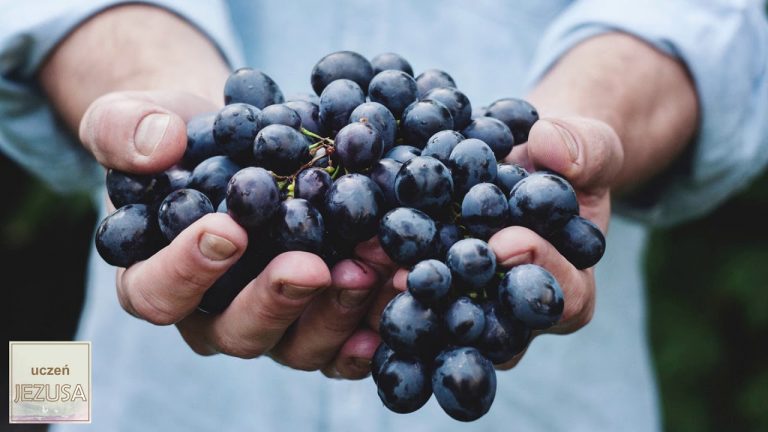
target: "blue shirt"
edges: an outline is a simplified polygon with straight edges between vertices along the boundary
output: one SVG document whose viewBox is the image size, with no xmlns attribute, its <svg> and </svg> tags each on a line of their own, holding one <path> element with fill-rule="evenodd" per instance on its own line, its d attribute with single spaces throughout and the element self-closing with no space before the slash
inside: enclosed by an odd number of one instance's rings
<svg viewBox="0 0 768 432">
<path fill-rule="evenodd" d="M 197 26 L 216 43 L 233 67 L 248 64 L 270 73 L 286 94 L 310 91 L 309 71 L 322 54 L 348 48 L 369 57 L 390 50 L 408 57 L 417 72 L 432 67 L 446 70 L 478 107 L 504 96 L 521 96 L 563 53 L 586 38 L 609 31 L 627 31 L 685 62 L 695 82 L 701 106 L 702 124 L 687 168 L 667 177 L 654 200 L 640 207 L 630 202 L 616 203 L 621 214 L 650 223 L 671 223 L 701 214 L 749 182 L 768 162 L 768 30 L 759 1 L 663 1 L 636 2 L 609 0 L 496 2 L 488 0 L 469 2 L 350 1 L 304 2 L 234 0 L 226 2 L 168 0 L 151 2 L 170 9 Z M 93 430 L 155 430 L 374 431 L 623 430 L 659 430 L 660 418 L 645 329 L 643 281 L 640 264 L 647 229 L 623 217 L 612 218 L 606 255 L 597 268 L 597 308 L 591 324 L 573 335 L 537 337 L 519 367 L 499 374 L 495 405 L 485 417 L 471 424 L 458 423 L 444 414 L 433 399 L 415 414 L 399 415 L 388 412 L 379 401 L 372 381 L 331 381 L 319 374 L 289 370 L 265 358 L 249 361 L 219 356 L 204 358 L 191 353 L 173 327 L 158 328 L 130 317 L 120 309 L 114 290 L 114 272 L 96 256 L 91 259 L 88 294 L 78 338 L 93 341 L 94 378 Z M 91 188 L 103 181 L 97 167 L 61 127 L 34 83 L 34 73 L 51 48 L 82 20 L 116 1 L 6 2 L 0 28 L 0 149 L 61 189 Z M 90 429 L 79 424 L 71 430 Z"/>
</svg>

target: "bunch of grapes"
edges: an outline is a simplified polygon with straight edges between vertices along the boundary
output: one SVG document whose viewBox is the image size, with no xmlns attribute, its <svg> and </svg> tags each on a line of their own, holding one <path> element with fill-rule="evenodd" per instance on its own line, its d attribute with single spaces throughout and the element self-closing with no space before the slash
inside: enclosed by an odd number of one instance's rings
<svg viewBox="0 0 768 432">
<path fill-rule="evenodd" d="M 430 68 L 414 78 L 410 64 L 396 53 L 381 54 L 370 60 L 348 50 L 325 55 L 312 69 L 311 84 L 317 95 L 303 94 L 287 100 L 270 76 L 248 67 L 237 70 L 228 79 L 224 87 L 225 108 L 190 119 L 187 126 L 187 148 L 179 164 L 159 174 L 140 175 L 108 170 L 107 193 L 117 210 L 102 221 L 96 233 L 96 249 L 109 264 L 126 267 L 152 256 L 191 224 L 208 213 L 225 212 L 247 230 L 250 242 L 245 253 L 206 293 L 198 308 L 207 313 L 221 313 L 249 281 L 256 277 L 279 252 L 304 251 L 320 255 L 329 266 L 352 256 L 354 246 L 375 236 L 394 263 L 409 269 L 406 291 L 393 298 L 382 313 L 380 325 L 381 343 L 372 362 L 372 375 L 384 405 L 399 414 L 417 410 L 434 394 L 439 404 L 453 419 L 472 421 L 488 412 L 495 396 L 496 379 L 493 365 L 507 362 L 526 348 L 533 330 L 543 330 L 559 322 L 564 306 L 563 292 L 554 277 L 542 267 L 527 263 L 502 272 L 486 240 L 508 225 L 526 226 L 548 240 L 578 269 L 591 267 L 602 257 L 605 237 L 595 225 L 581 216 L 573 187 L 555 172 L 529 172 L 517 165 L 500 162 L 516 144 L 524 143 L 538 115 L 530 103 L 506 97 L 476 111 L 448 73 Z"/>
</svg>

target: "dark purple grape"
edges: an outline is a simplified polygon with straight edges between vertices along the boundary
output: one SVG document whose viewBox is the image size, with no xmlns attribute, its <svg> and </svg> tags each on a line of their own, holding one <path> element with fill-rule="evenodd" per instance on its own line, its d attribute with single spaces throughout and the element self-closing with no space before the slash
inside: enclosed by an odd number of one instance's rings
<svg viewBox="0 0 768 432">
<path fill-rule="evenodd" d="M 209 199 L 202 193 L 193 189 L 181 189 L 170 193 L 162 202 L 158 210 L 158 221 L 159 227 L 166 240 L 170 242 L 179 234 L 190 225 L 207 214 L 215 212 Z"/>
<path fill-rule="evenodd" d="M 204 193 L 208 197 L 211 202 L 219 202 L 225 197 L 227 185 L 234 174 L 242 168 L 226 156 L 214 156 L 198 164 L 192 172 L 188 187 Z"/>
<path fill-rule="evenodd" d="M 108 169 L 106 176 L 106 186 L 108 195 L 113 205 L 117 208 L 123 207 L 128 204 L 146 204 L 152 206 L 156 205 L 161 200 L 171 191 L 170 179 L 166 173 L 152 174 L 133 174 L 120 171 L 113 169 Z"/>
<path fill-rule="evenodd" d="M 380 372 L 383 365 L 395 354 L 393 350 L 387 345 L 383 342 L 381 342 L 375 352 L 372 358 L 370 367 L 371 371 L 371 376 L 375 383 L 379 382 L 378 381 L 378 376 Z"/>
<path fill-rule="evenodd" d="M 441 302 L 448 296 L 451 286 L 451 274 L 450 270 L 443 262 L 433 259 L 429 259 L 417 263 L 408 274 L 407 279 L 407 288 L 411 295 L 419 301 L 426 305 L 435 306 Z"/>
<path fill-rule="evenodd" d="M 415 299 L 408 291 L 399 294 L 390 301 L 383 311 L 381 316 L 379 330 L 382 340 L 398 354 L 426 358 L 434 355 L 442 344 L 440 319 L 438 313 Z"/>
<path fill-rule="evenodd" d="M 198 115 L 189 120 L 187 124 L 187 145 L 181 162 L 183 166 L 192 168 L 204 160 L 214 156 L 223 154 L 222 150 L 216 145 L 213 134 L 213 127 L 217 112 L 211 112 Z"/>
<path fill-rule="evenodd" d="M 530 174 L 522 166 L 515 164 L 510 164 L 502 163 L 498 165 L 497 172 L 497 177 L 495 183 L 508 197 L 513 187 L 521 180 Z"/>
<path fill-rule="evenodd" d="M 449 164 L 448 166 L 451 170 L 454 182 L 454 195 L 457 199 L 463 197 L 470 188 L 477 184 L 485 182 L 493 183 L 497 176 L 497 165 L 494 154 L 489 146 L 482 141 L 477 139 L 465 139 L 455 146 L 449 157 Z"/>
<path fill-rule="evenodd" d="M 294 174 L 299 168 L 310 160 L 309 147 L 309 142 L 304 135 L 292 127 L 280 124 L 265 126 L 258 134 L 253 144 L 253 158 L 258 165 L 279 175 L 286 176 Z"/>
<path fill-rule="evenodd" d="M 264 108 L 259 115 L 259 123 L 262 128 L 274 124 L 286 125 L 298 130 L 302 127 L 302 118 L 295 110 L 284 104 L 275 104 Z"/>
<path fill-rule="evenodd" d="M 377 185 L 369 178 L 360 174 L 348 174 L 336 180 L 327 194 L 325 205 L 326 224 L 334 235 L 350 243 L 355 243 L 369 239 L 375 235 L 378 227 L 378 223 L 384 204 L 383 194 Z"/>
<path fill-rule="evenodd" d="M 585 269 L 596 265 L 604 254 L 606 243 L 604 235 L 598 227 L 592 222 L 577 215 L 571 218 L 561 230 L 557 231 L 548 239 L 566 259 L 570 262 L 578 269 Z"/>
<path fill-rule="evenodd" d="M 484 240 L 488 240 L 494 234 L 507 226 L 509 212 L 507 199 L 502 191 L 496 185 L 489 183 L 481 183 L 472 187 L 463 198 L 461 208 L 461 219 L 463 224 L 474 237 Z"/>
<path fill-rule="evenodd" d="M 514 267 L 507 272 L 498 287 L 498 297 L 501 304 L 510 311 L 512 316 L 532 329 L 546 329 L 557 323 L 561 318 L 564 306 L 563 292 L 554 276 L 545 269 L 537 265 L 531 264 L 522 264 Z"/>
<path fill-rule="evenodd" d="M 471 344 L 480 337 L 485 326 L 485 315 L 481 306 L 475 303 L 468 297 L 463 296 L 456 299 L 445 311 L 443 317 L 446 330 L 448 331 L 451 342 L 457 345 L 467 345 Z"/>
<path fill-rule="evenodd" d="M 463 141 L 466 138 L 458 132 L 451 130 L 446 130 L 438 132 L 428 139 L 427 143 L 421 154 L 423 156 L 430 156 L 439 160 L 444 164 L 448 165 L 450 154 L 459 142 Z"/>
<path fill-rule="evenodd" d="M 326 132 L 332 137 L 342 128 L 349 123 L 350 115 L 356 107 L 365 102 L 365 96 L 360 86 L 353 81 L 346 79 L 339 79 L 327 85 L 320 96 L 319 113 L 319 117 L 321 125 Z"/>
<path fill-rule="evenodd" d="M 380 103 L 386 107 L 396 118 L 400 118 L 405 108 L 417 100 L 417 92 L 416 83 L 411 75 L 398 70 L 384 70 L 373 77 L 369 86 L 369 97 L 371 101 Z"/>
<path fill-rule="evenodd" d="M 404 72 L 413 77 L 413 70 L 410 63 L 401 56 L 395 53 L 382 53 L 372 58 L 370 62 L 373 68 L 373 72 L 374 76 L 380 72 L 386 70 L 399 70 Z"/>
<path fill-rule="evenodd" d="M 382 104 L 375 102 L 367 102 L 360 105 L 353 110 L 349 119 L 350 123 L 357 122 L 366 122 L 375 128 L 381 136 L 384 154 L 394 146 L 397 130 L 397 123 L 391 112 Z"/>
<path fill-rule="evenodd" d="M 381 366 L 377 383 L 379 397 L 387 408 L 394 412 L 403 414 L 413 412 L 419 409 L 428 401 L 432 394 L 430 375 L 430 369 L 420 361 L 412 358 L 399 356 L 395 354 Z"/>
<path fill-rule="evenodd" d="M 511 98 L 504 98 L 496 101 L 490 105 L 484 115 L 498 119 L 505 123 L 512 132 L 516 144 L 521 144 L 527 142 L 529 132 L 533 125 L 539 118 L 537 110 L 530 104 L 524 100 Z"/>
<path fill-rule="evenodd" d="M 418 91 L 418 98 L 422 97 L 433 88 L 444 87 L 457 87 L 452 77 L 447 73 L 441 70 L 435 69 L 429 69 L 419 74 L 415 79 Z"/>
<path fill-rule="evenodd" d="M 399 145 L 394 147 L 384 155 L 384 158 L 389 158 L 397 161 L 401 163 L 404 163 L 411 159 L 415 157 L 420 156 L 421 150 L 415 147 L 407 145 Z"/>
<path fill-rule="evenodd" d="M 226 198 L 228 214 L 243 227 L 254 229 L 263 225 L 278 211 L 280 204 L 280 193 L 274 179 L 270 173 L 263 168 L 253 167 L 247 167 L 233 175 L 227 187 Z"/>
<path fill-rule="evenodd" d="M 398 206 L 398 203 L 394 188 L 395 186 L 395 179 L 403 164 L 393 159 L 385 158 L 376 162 L 371 169 L 369 176 L 380 188 L 383 193 L 387 210 Z"/>
<path fill-rule="evenodd" d="M 242 159 L 248 155 L 252 148 L 254 139 L 261 128 L 259 121 L 259 115 L 260 111 L 257 107 L 243 103 L 235 103 L 223 107 L 218 113 L 214 122 L 213 131 L 213 135 L 216 143 L 222 153 L 234 159 L 238 160 Z"/>
<path fill-rule="evenodd" d="M 277 212 L 273 218 L 272 231 L 276 247 L 281 251 L 304 251 L 314 253 L 320 252 L 323 242 L 325 230 L 322 215 L 308 201 L 300 198 L 295 198 L 282 202 Z"/>
<path fill-rule="evenodd" d="M 447 254 L 446 263 L 451 270 L 454 283 L 465 291 L 481 289 L 494 278 L 496 269 L 496 259 L 495 255 L 486 242 L 478 239 L 470 238 L 459 240 L 449 249 Z"/>
<path fill-rule="evenodd" d="M 291 102 L 302 101 L 308 102 L 313 104 L 319 106 L 319 95 L 313 93 L 305 92 L 299 92 L 297 93 L 292 93 L 289 97 L 285 98 L 285 103 Z"/>
<path fill-rule="evenodd" d="M 225 104 L 242 103 L 246 103 L 254 106 L 260 109 L 270 105 L 282 103 L 284 100 L 282 92 L 276 83 L 267 75 L 260 71 L 249 68 L 242 68 L 237 70 L 228 77 L 224 87 L 224 92 Z"/>
<path fill-rule="evenodd" d="M 453 180 L 450 172 L 446 166 L 437 159 L 426 156 L 418 156 L 404 163 L 396 177 L 394 187 L 396 196 L 400 205 L 415 208 L 430 214 L 436 214 L 450 205 L 453 191 Z"/>
<path fill-rule="evenodd" d="M 488 107 L 473 107 L 471 118 L 474 119 L 486 116 L 488 112 Z"/>
<path fill-rule="evenodd" d="M 316 208 L 319 209 L 324 208 L 326 196 L 332 184 L 332 180 L 330 174 L 322 168 L 312 167 L 300 171 L 295 180 L 294 193 L 295 198 L 304 198 Z"/>
<path fill-rule="evenodd" d="M 228 213 L 227 208 L 226 202 L 226 198 L 219 203 L 216 209 L 216 212 L 219 213 Z"/>
<path fill-rule="evenodd" d="M 476 138 L 486 143 L 493 151 L 496 160 L 502 160 L 509 154 L 515 144 L 513 136 L 508 127 L 502 121 L 489 117 L 480 117 L 473 120 L 462 130 L 462 134 L 468 138 Z"/>
<path fill-rule="evenodd" d="M 447 414 L 457 420 L 467 422 L 477 420 L 488 412 L 494 400 L 496 391 L 496 375 L 492 364 L 477 349 L 469 347 L 461 347 L 442 351 L 434 361 L 434 370 L 432 374 L 432 385 L 436 400 Z"/>
<path fill-rule="evenodd" d="M 569 183 L 560 176 L 549 173 L 536 172 L 518 182 L 510 193 L 509 205 L 512 224 L 524 226 L 531 229 L 542 236 L 549 237 L 563 227 L 571 218 L 579 213 L 579 206 L 575 192 Z"/>
<path fill-rule="evenodd" d="M 334 81 L 341 79 L 346 79 L 354 82 L 365 92 L 367 92 L 368 86 L 373 76 L 373 69 L 369 61 L 359 54 L 351 51 L 339 51 L 327 55 L 318 61 L 311 73 L 311 84 L 315 92 L 319 95 Z"/>
<path fill-rule="evenodd" d="M 185 169 L 178 166 L 173 166 L 164 172 L 168 179 L 170 184 L 170 188 L 169 193 L 172 191 L 182 189 L 187 187 L 189 183 L 191 176 L 191 171 Z"/>
<path fill-rule="evenodd" d="M 392 261 L 402 266 L 411 266 L 424 259 L 434 256 L 436 248 L 436 238 L 437 230 L 434 222 L 427 214 L 412 208 L 400 207 L 388 212 L 381 220 L 379 227 L 379 240 L 382 248 Z"/>
<path fill-rule="evenodd" d="M 440 223 L 437 228 L 436 249 L 436 253 L 435 257 L 441 260 L 445 260 L 447 252 L 455 243 L 462 239 L 462 235 L 458 225 L 451 223 Z"/>
<path fill-rule="evenodd" d="M 367 123 L 359 122 L 355 122 L 343 127 L 334 138 L 336 151 L 335 155 L 339 158 L 343 167 L 349 171 L 356 172 L 365 171 L 371 168 L 375 162 L 381 158 L 383 146 L 380 134 L 373 126 Z"/>
<path fill-rule="evenodd" d="M 469 125 L 471 120 L 472 107 L 470 101 L 466 95 L 454 87 L 438 87 L 432 89 L 421 97 L 422 100 L 435 100 L 445 105 L 451 113 L 453 120 L 455 129 L 460 130 Z"/>
<path fill-rule="evenodd" d="M 129 204 L 120 208 L 105 218 L 96 230 L 95 239 L 96 248 L 99 254 L 108 264 L 119 267 L 128 267 L 137 262 L 147 259 L 160 249 L 162 242 L 159 230 L 157 226 L 156 214 L 146 204 Z"/>
<path fill-rule="evenodd" d="M 501 306 L 494 302 L 490 301 L 483 304 L 483 308 L 485 315 L 485 326 L 481 335 L 474 344 L 482 354 L 495 364 L 502 364 L 511 360 L 526 348 L 531 338 L 531 330 L 522 323 L 507 316 L 505 312 L 501 310 Z"/>
<path fill-rule="evenodd" d="M 318 104 L 303 100 L 287 101 L 283 105 L 295 111 L 299 115 L 301 127 L 317 135 L 324 135 L 324 131 L 320 124 L 319 113 L 319 98 L 315 96 L 318 100 Z"/>
<path fill-rule="evenodd" d="M 432 100 L 425 101 L 417 101 L 408 106 L 403 113 L 400 123 L 400 132 L 405 141 L 418 148 L 423 148 L 430 137 L 441 130 L 453 129 L 454 125 L 450 112 L 446 106 L 439 102 Z"/>
</svg>

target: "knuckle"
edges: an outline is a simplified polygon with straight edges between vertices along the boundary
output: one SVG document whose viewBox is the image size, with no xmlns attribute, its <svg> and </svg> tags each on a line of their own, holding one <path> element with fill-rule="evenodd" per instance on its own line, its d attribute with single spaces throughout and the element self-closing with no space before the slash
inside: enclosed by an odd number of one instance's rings
<svg viewBox="0 0 768 432">
<path fill-rule="evenodd" d="M 265 353 L 265 348 L 252 342 L 246 342 L 245 340 L 238 338 L 236 339 L 227 335 L 220 335 L 214 343 L 218 351 L 224 354 L 244 359 L 252 359 L 260 357 Z"/>
</svg>

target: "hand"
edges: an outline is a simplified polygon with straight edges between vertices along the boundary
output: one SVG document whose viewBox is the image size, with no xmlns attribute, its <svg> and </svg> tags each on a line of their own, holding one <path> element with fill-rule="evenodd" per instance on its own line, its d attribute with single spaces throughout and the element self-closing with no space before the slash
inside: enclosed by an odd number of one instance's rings
<svg viewBox="0 0 768 432">
<path fill-rule="evenodd" d="M 257 278 L 248 284 L 222 314 L 213 316 L 197 312 L 196 307 L 205 292 L 245 251 L 248 240 L 246 231 L 225 214 L 209 214 L 197 221 L 185 230 L 169 245 L 148 259 L 117 271 L 117 292 L 122 307 L 133 315 L 158 325 L 175 324 L 190 347 L 201 355 L 220 353 L 246 358 L 258 357 L 265 354 L 290 367 L 308 370 L 324 369 L 327 374 L 349 378 L 362 378 L 367 372 L 367 364 L 354 361 L 358 357 L 369 358 L 379 341 L 370 330 L 357 329 L 373 298 L 373 290 L 392 273 L 393 266 L 373 241 L 358 247 L 358 255 L 369 260 L 344 260 L 330 270 L 318 256 L 303 252 L 287 252 L 276 257 Z M 129 172 L 148 173 L 167 169 L 182 157 L 186 143 L 186 120 L 195 114 L 217 109 L 211 102 L 186 93 L 157 91 L 112 93 L 98 99 L 89 106 L 80 123 L 80 139 L 102 165 Z"/>
</svg>

